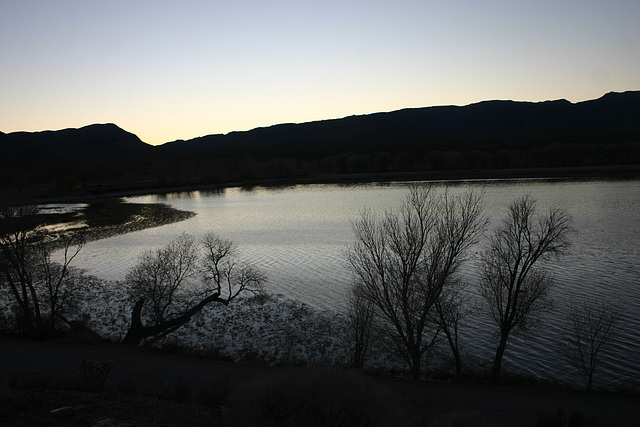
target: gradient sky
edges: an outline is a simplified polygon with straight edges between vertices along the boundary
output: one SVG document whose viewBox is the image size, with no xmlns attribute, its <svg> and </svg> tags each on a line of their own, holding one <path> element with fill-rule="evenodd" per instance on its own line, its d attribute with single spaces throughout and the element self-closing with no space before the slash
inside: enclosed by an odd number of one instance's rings
<svg viewBox="0 0 640 427">
<path fill-rule="evenodd" d="M 258 0 L 153 0 L 0 0 L 0 130 L 4 132 L 46 130 L 113 122 L 152 144 L 281 123 L 295 123 L 413 107 L 466 104 L 489 99 L 536 101 L 565 98 L 573 102 L 597 98 L 610 91 L 640 90 L 640 0 L 502 0 L 444 1 Z"/>
</svg>

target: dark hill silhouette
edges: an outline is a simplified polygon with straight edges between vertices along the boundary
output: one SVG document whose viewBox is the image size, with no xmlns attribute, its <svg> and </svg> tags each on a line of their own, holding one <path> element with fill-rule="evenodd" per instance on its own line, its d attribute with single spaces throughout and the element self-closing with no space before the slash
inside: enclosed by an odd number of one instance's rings
<svg viewBox="0 0 640 427">
<path fill-rule="evenodd" d="M 0 150 L 3 166 L 0 172 L 0 191 L 8 192 L 10 198 L 49 195 L 53 196 L 71 191 L 79 191 L 94 182 L 104 182 L 136 171 L 143 165 L 148 154 L 152 152 L 153 147 L 143 142 L 135 135 L 120 128 L 114 124 L 95 124 L 77 129 L 67 129 L 55 131 L 29 132 L 17 132 L 0 135 Z"/>
<path fill-rule="evenodd" d="M 555 142 L 611 142 L 640 139 L 640 92 L 608 93 L 599 99 L 574 104 L 566 100 L 540 102 L 486 101 L 461 107 L 449 106 L 408 109 L 299 124 L 283 124 L 223 135 L 210 135 L 186 141 L 177 141 L 163 145 L 162 150 L 185 154 L 222 153 L 227 157 L 242 157 L 250 155 L 259 158 L 282 156 L 312 158 L 345 152 L 358 153 L 413 151 L 461 149 L 514 149 Z"/>
<path fill-rule="evenodd" d="M 3 155 L 19 160 L 28 157 L 46 162 L 53 160 L 63 160 L 72 158 L 78 160 L 99 156 L 119 154 L 125 155 L 142 154 L 152 147 L 143 142 L 135 135 L 124 130 L 113 124 L 95 124 L 76 129 L 71 128 L 55 131 L 29 132 L 16 132 L 3 135 L 0 140 Z"/>
<path fill-rule="evenodd" d="M 640 158 L 640 90 L 620 93 L 609 93 L 598 99 L 575 103 L 564 100 L 539 102 L 485 101 L 464 106 L 443 106 L 407 109 L 298 124 L 282 124 L 222 135 L 208 135 L 186 141 L 179 140 L 154 147 L 146 144 L 137 137 L 113 124 L 97 124 L 81 128 L 55 131 L 0 133 L 0 191 L 11 192 L 10 197 L 23 197 L 126 190 L 141 188 L 211 184 L 272 179 L 297 179 L 304 177 L 307 181 L 329 175 L 387 173 L 431 173 L 442 171 L 483 171 L 503 169 L 579 167 L 606 165 L 639 165 Z"/>
</svg>

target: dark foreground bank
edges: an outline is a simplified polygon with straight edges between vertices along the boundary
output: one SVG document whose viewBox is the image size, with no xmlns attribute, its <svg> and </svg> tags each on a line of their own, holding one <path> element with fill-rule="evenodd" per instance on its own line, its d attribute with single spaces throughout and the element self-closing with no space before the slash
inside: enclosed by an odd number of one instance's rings
<svg viewBox="0 0 640 427">
<path fill-rule="evenodd" d="M 362 425 L 371 415 L 372 425 L 482 425 L 509 426 L 560 425 L 552 422 L 579 416 L 588 425 L 636 426 L 640 415 L 640 395 L 636 393 L 591 393 L 554 386 L 527 385 L 517 386 L 421 381 L 417 382 L 388 376 L 369 376 L 333 367 L 310 367 L 303 369 L 278 368 L 248 364 L 237 364 L 173 354 L 161 354 L 114 345 L 86 345 L 25 340 L 9 337 L 0 337 L 0 425 L 255 425 L 258 416 L 264 425 L 292 425 L 308 417 L 319 420 L 343 420 L 335 425 Z M 104 379 L 86 365 L 98 367 L 107 362 L 113 367 Z"/>
</svg>

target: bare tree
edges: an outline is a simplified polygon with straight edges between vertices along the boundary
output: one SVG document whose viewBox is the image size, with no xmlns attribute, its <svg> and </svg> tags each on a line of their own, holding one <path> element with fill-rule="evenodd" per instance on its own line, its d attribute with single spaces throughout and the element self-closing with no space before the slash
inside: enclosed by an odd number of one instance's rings
<svg viewBox="0 0 640 427">
<path fill-rule="evenodd" d="M 469 317 L 475 311 L 469 301 L 469 295 L 463 292 L 467 284 L 457 279 L 453 278 L 443 289 L 435 304 L 435 317 L 433 321 L 437 324 L 445 336 L 451 350 L 455 365 L 456 375 L 459 377 L 462 373 L 462 366 L 461 345 L 459 339 L 459 329 L 464 323 L 465 319 Z"/>
<path fill-rule="evenodd" d="M 383 217 L 365 209 L 360 219 L 354 222 L 355 242 L 347 252 L 347 262 L 353 273 L 364 298 L 372 303 L 385 331 L 399 353 L 406 361 L 414 379 L 420 379 L 422 357 L 435 341 L 439 328 L 432 324 L 434 306 L 448 282 L 458 269 L 468 248 L 477 242 L 484 229 L 486 223 L 481 214 L 483 205 L 481 195 L 471 192 L 455 197 L 446 193 L 438 195 L 432 186 L 413 186 L 398 212 L 388 211 Z M 433 334 L 427 338 L 427 332 L 431 329 Z"/>
<path fill-rule="evenodd" d="M 483 254 L 482 277 L 480 283 L 480 292 L 489 311 L 498 328 L 499 339 L 491 374 L 493 380 L 499 380 L 503 355 L 511 332 L 525 332 L 538 320 L 537 315 L 549 308 L 552 302 L 549 293 L 553 283 L 551 278 L 543 271 L 536 268 L 538 264 L 552 256 L 561 256 L 570 247 L 571 220 L 567 213 L 559 209 L 551 210 L 544 216 L 536 216 L 536 201 L 526 196 L 513 201 L 506 216 L 490 238 L 488 248 Z"/>
<path fill-rule="evenodd" d="M 374 319 L 375 311 L 373 303 L 363 295 L 361 286 L 356 284 L 351 290 L 348 305 L 348 314 L 349 330 L 352 334 L 351 341 L 353 343 L 352 364 L 353 368 L 362 368 L 366 359 L 372 336 L 372 330 L 374 326 Z"/>
<path fill-rule="evenodd" d="M 53 262 L 50 257 L 54 246 L 41 241 L 37 246 L 40 292 L 40 296 L 45 304 L 48 312 L 47 327 L 53 330 L 57 329 L 57 319 L 61 320 L 67 324 L 71 323 L 67 316 L 75 306 L 83 292 L 83 273 L 71 267 L 71 263 L 79 253 L 84 245 L 84 237 L 78 234 L 59 237 L 61 242 L 57 242 L 57 246 L 61 246 L 62 256 L 62 262 Z"/>
<path fill-rule="evenodd" d="M 586 389 L 591 390 L 594 374 L 601 361 L 600 351 L 615 339 L 620 330 L 623 311 L 620 304 L 614 304 L 603 301 L 597 302 L 585 302 L 572 304 L 569 308 L 564 331 L 563 340 L 560 346 L 567 361 L 584 375 Z"/>
<path fill-rule="evenodd" d="M 183 234 L 163 248 L 146 252 L 142 255 L 138 264 L 134 266 L 127 276 L 127 281 L 130 285 L 131 296 L 136 302 L 132 311 L 131 325 L 123 341 L 126 344 L 138 345 L 145 340 L 150 343 L 156 341 L 177 330 L 210 303 L 215 302 L 227 305 L 244 292 L 260 293 L 265 279 L 264 275 L 252 267 L 235 262 L 236 249 L 232 242 L 210 233 L 205 235 L 199 245 L 195 241 L 190 235 Z M 144 310 L 147 299 L 149 303 L 148 309 Z M 143 319 L 147 324 L 143 326 Z"/>
<path fill-rule="evenodd" d="M 35 332 L 37 324 L 41 318 L 40 309 L 33 278 L 34 272 L 32 267 L 35 256 L 30 235 L 31 228 L 26 219 L 36 214 L 39 210 L 37 206 L 21 206 L 19 207 L 4 207 L 0 212 L 2 223 L 2 229 L 0 233 L 0 248 L 1 252 L 0 267 L 2 274 L 2 285 L 10 290 L 18 306 L 22 319 L 23 328 L 31 333 Z"/>
<path fill-rule="evenodd" d="M 218 296 L 218 301 L 226 305 L 244 292 L 261 293 L 266 277 L 258 270 L 249 264 L 239 264 L 235 258 L 238 253 L 238 249 L 232 241 L 220 237 L 213 233 L 207 233 L 202 240 L 205 254 L 201 264 L 206 292 L 212 292 Z"/>
<path fill-rule="evenodd" d="M 152 323 L 158 325 L 177 315 L 188 302 L 190 296 L 187 281 L 197 274 L 197 263 L 199 256 L 199 249 L 193 237 L 183 233 L 176 239 L 164 247 L 154 250 L 145 251 L 141 256 L 137 265 L 132 268 L 128 274 L 126 280 L 131 285 L 130 292 L 133 299 L 137 300 L 143 295 L 147 300 L 145 317 Z"/>
<path fill-rule="evenodd" d="M 83 238 L 78 234 L 61 238 L 57 241 L 49 242 L 47 233 L 37 229 L 34 219 L 41 209 L 37 206 L 22 206 L 18 207 L 5 207 L 0 210 L 0 286 L 6 290 L 17 304 L 19 315 L 18 328 L 30 334 L 46 335 L 56 331 L 56 319 L 60 318 L 76 295 L 77 285 L 77 274 L 70 269 L 70 265 L 83 246 Z M 51 262 L 51 254 L 54 248 L 62 246 L 64 258 L 62 264 Z"/>
</svg>

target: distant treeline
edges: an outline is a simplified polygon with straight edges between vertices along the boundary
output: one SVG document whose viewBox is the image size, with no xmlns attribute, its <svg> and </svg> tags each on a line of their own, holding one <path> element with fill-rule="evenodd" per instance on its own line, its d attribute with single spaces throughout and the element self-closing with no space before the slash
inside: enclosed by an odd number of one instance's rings
<svg viewBox="0 0 640 427">
<path fill-rule="evenodd" d="M 640 92 L 609 93 L 599 99 L 573 104 L 565 100 L 536 103 L 505 101 L 488 101 L 461 107 L 429 107 L 299 124 L 285 124 L 222 135 L 210 135 L 187 141 L 176 141 L 157 146 L 151 146 L 113 124 L 103 124 L 59 131 L 0 133 L 0 193 L 5 200 L 141 190 L 200 185 L 223 185 L 256 184 L 267 181 L 312 182 L 346 179 L 385 179 L 383 174 L 402 174 L 402 178 L 421 177 L 469 177 L 521 175 L 537 176 L 554 175 L 558 168 L 618 167 L 636 175 L 640 168 Z"/>
<path fill-rule="evenodd" d="M 162 185 L 201 184 L 218 184 L 262 180 L 313 177 L 319 178 L 325 175 L 373 174 L 408 172 L 433 172 L 446 171 L 455 172 L 534 168 L 565 168 L 591 166 L 640 165 L 640 142 L 626 142 L 618 144 L 589 144 L 574 143 L 556 144 L 524 150 L 501 149 L 496 151 L 431 150 L 423 153 L 402 151 L 398 153 L 383 151 L 369 154 L 343 153 L 318 159 L 299 159 L 288 157 L 261 160 L 251 157 L 240 159 L 228 159 L 204 158 L 161 161 L 152 165 L 151 173 L 148 178 Z"/>
<path fill-rule="evenodd" d="M 588 166 L 619 166 L 640 165 L 640 141 L 611 144 L 575 143 L 560 143 L 522 150 L 509 149 L 489 150 L 431 150 L 424 152 L 403 152 L 381 151 L 373 153 L 341 153 L 318 159 L 283 157 L 268 159 L 257 159 L 251 156 L 243 158 L 224 158 L 214 155 L 176 158 L 154 155 L 135 159 L 93 161 L 34 169 L 22 169 L 10 176 L 6 173 L 0 174 L 0 182 L 6 191 L 20 197 L 35 197 L 116 191 L 126 191 L 201 185 L 254 184 L 264 181 L 281 180 L 320 182 L 329 176 L 372 175 L 403 173 L 425 174 L 454 173 L 461 177 L 488 174 L 495 171 L 543 168 L 576 168 Z"/>
</svg>

